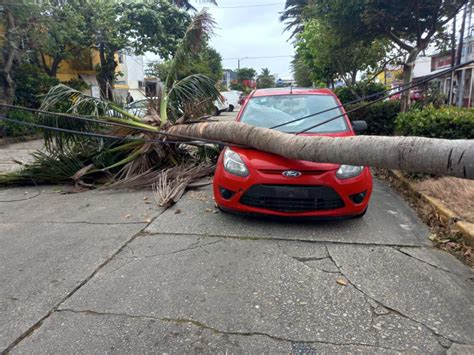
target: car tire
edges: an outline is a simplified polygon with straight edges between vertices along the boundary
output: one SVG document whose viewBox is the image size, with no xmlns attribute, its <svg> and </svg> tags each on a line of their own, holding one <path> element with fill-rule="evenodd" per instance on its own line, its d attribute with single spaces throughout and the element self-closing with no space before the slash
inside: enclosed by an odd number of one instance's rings
<svg viewBox="0 0 474 355">
<path fill-rule="evenodd" d="M 356 218 L 363 218 L 366 213 L 367 213 L 368 207 L 363 211 L 363 212 L 353 217 Z"/>
<path fill-rule="evenodd" d="M 219 116 L 221 112 L 219 110 L 216 106 L 214 109 L 214 116 Z"/>
<path fill-rule="evenodd" d="M 228 109 L 228 112 L 233 112 L 234 110 L 234 106 L 232 105 L 230 105 Z"/>
<path fill-rule="evenodd" d="M 225 209 L 218 205 L 217 206 L 217 210 L 218 208 L 219 212 L 229 214 L 229 211 Z"/>
</svg>

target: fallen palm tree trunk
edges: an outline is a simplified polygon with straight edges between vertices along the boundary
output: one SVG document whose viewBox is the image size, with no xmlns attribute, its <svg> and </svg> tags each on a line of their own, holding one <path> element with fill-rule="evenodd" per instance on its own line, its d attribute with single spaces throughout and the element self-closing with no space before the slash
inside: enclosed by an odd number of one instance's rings
<svg viewBox="0 0 474 355">
<path fill-rule="evenodd" d="M 306 136 L 289 134 L 236 122 L 218 122 L 181 125 L 170 126 L 169 133 L 222 141 L 235 144 L 243 145 L 292 159 L 328 163 L 335 163 L 395 169 L 407 171 L 459 177 L 459 178 L 474 179 L 474 140 L 451 140 L 416 137 L 401 137 L 359 136 L 338 138 L 319 136 Z"/>
</svg>

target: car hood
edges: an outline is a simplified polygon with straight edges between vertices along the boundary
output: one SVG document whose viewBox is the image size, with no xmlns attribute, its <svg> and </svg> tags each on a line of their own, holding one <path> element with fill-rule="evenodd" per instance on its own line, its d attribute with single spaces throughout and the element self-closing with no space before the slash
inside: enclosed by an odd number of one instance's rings
<svg viewBox="0 0 474 355">
<path fill-rule="evenodd" d="M 324 171 L 337 170 L 340 166 L 340 164 L 320 163 L 298 160 L 289 159 L 275 154 L 247 148 L 232 147 L 232 150 L 241 155 L 245 162 L 251 168 L 264 171 L 275 171 L 275 172 L 287 170 L 310 171 Z M 352 136 L 353 132 L 342 132 L 344 133 L 330 134 L 307 134 L 304 136 L 324 136 L 337 137 Z"/>
</svg>

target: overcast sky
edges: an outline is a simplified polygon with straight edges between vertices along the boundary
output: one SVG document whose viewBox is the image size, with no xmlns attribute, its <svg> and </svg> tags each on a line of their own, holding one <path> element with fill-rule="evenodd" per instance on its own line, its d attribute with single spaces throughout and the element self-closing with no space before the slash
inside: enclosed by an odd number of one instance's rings
<svg viewBox="0 0 474 355">
<path fill-rule="evenodd" d="M 211 44 L 222 56 L 224 69 L 237 69 L 237 59 L 229 59 L 233 58 L 256 57 L 269 57 L 288 56 L 277 58 L 245 59 L 241 60 L 241 67 L 251 67 L 260 72 L 262 68 L 268 67 L 271 73 L 283 79 L 288 79 L 292 77 L 290 63 L 294 52 L 292 44 L 287 41 L 289 35 L 288 32 L 283 33 L 284 26 L 279 20 L 279 14 L 284 8 L 285 0 L 216 0 L 219 6 L 215 7 L 198 1 L 191 2 L 198 10 L 207 6 L 217 22 L 216 34 L 211 40 Z M 151 55 L 146 57 L 151 60 Z"/>
</svg>

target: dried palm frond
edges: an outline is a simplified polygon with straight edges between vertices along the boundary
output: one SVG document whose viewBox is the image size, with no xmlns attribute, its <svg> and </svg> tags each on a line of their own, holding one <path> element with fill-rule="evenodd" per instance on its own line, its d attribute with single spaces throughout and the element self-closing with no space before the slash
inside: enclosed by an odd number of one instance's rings
<svg viewBox="0 0 474 355">
<path fill-rule="evenodd" d="M 170 206 L 177 202 L 182 196 L 188 186 L 197 180 L 210 175 L 214 172 L 215 165 L 204 165 L 194 166 L 180 165 L 162 171 L 158 176 L 158 180 L 153 185 L 154 196 L 157 203 L 161 206 Z"/>
</svg>

